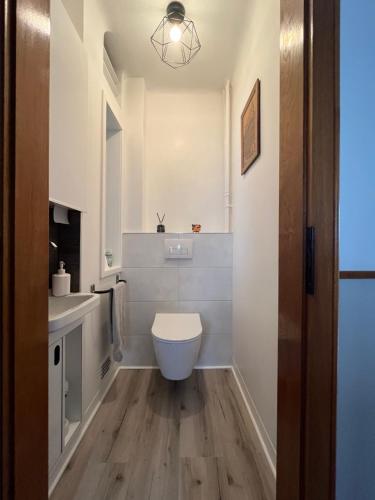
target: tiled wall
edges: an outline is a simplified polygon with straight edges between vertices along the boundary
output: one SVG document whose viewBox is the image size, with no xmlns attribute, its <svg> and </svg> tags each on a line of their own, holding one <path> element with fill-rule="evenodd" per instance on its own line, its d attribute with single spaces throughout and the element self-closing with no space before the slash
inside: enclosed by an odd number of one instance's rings
<svg viewBox="0 0 375 500">
<path fill-rule="evenodd" d="M 232 234 L 142 234 L 123 234 L 123 276 L 127 281 L 127 327 L 125 364 L 129 366 L 156 366 L 152 342 L 151 329 L 155 313 L 160 312 L 197 312 L 201 314 L 203 329 L 202 346 L 197 366 L 215 366 L 231 364 L 232 359 L 231 340 L 232 316 Z M 193 238 L 193 260 L 165 260 L 164 255 L 164 242 L 166 238 Z"/>
</svg>

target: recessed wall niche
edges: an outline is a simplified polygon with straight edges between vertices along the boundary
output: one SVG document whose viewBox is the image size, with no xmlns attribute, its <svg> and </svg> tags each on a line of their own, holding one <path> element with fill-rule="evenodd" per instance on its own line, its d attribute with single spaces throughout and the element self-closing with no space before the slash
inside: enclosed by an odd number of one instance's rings
<svg viewBox="0 0 375 500">
<path fill-rule="evenodd" d="M 122 194 L 121 190 L 122 182 L 122 152 L 123 130 L 120 120 L 111 107 L 103 92 L 103 151 L 102 174 L 102 217 L 101 270 L 101 276 L 105 277 L 120 271 L 122 258 L 121 227 Z"/>
<path fill-rule="evenodd" d="M 55 222 L 54 217 L 54 205 L 51 204 L 49 210 L 49 241 L 52 242 L 49 246 L 49 288 L 52 289 L 52 274 L 56 273 L 58 268 L 58 264 L 62 259 L 66 264 L 66 272 L 71 274 L 71 292 L 80 292 L 80 244 L 81 222 L 81 212 L 72 209 L 68 209 L 68 223 L 63 223 Z M 56 248 L 53 244 L 57 245 Z"/>
</svg>

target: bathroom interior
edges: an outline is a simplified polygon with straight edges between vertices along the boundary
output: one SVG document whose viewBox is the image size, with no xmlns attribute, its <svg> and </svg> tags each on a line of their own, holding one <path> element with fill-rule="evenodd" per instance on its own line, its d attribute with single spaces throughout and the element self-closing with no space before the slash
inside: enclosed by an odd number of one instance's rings
<svg viewBox="0 0 375 500">
<path fill-rule="evenodd" d="M 278 295 L 279 63 L 280 6 L 277 0 L 196 1 L 174 2 L 123 0 L 51 0 L 50 92 L 49 265 L 49 491 L 52 499 L 123 498 L 143 499 L 214 498 L 275 499 Z M 241 115 L 257 80 L 260 86 L 260 152 L 246 172 L 241 169 Z M 180 37 L 185 38 L 184 50 L 172 53 Z M 164 36 L 172 37 L 172 44 L 163 45 Z"/>
<path fill-rule="evenodd" d="M 374 129 L 374 43 L 375 3 L 364 0 L 216 0 L 175 2 L 154 0 L 8 0 L 0 6 L 0 88 L 2 92 L 0 174 L 1 219 L 0 224 L 0 423 L 0 497 L 6 499 L 182 499 L 373 500 L 375 496 L 375 382 L 374 373 L 375 332 Z"/>
<path fill-rule="evenodd" d="M 278 358 L 280 0 L 190 0 L 169 3 L 158 0 L 51 0 L 49 147 L 49 428 L 49 497 L 55 500 L 110 499 L 250 499 L 274 500 L 276 496 L 277 382 Z M 370 36 L 375 12 L 370 3 L 340 0 L 340 28 L 340 278 L 339 285 L 336 500 L 371 500 L 375 494 L 372 466 L 375 446 L 370 437 L 374 419 L 373 386 L 374 265 L 372 228 L 374 171 L 372 157 L 373 78 L 368 77 L 373 58 Z M 365 75 L 359 96 L 357 75 Z M 254 141 L 245 147 L 245 132 L 250 134 Z"/>
</svg>

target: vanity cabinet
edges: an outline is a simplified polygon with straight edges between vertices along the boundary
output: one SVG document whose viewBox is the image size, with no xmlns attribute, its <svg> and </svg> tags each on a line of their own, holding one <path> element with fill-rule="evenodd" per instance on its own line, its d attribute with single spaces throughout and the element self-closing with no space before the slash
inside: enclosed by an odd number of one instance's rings
<svg viewBox="0 0 375 500">
<path fill-rule="evenodd" d="M 67 465 L 101 399 L 111 377 L 110 365 L 106 364 L 110 356 L 108 338 L 108 325 L 102 322 L 99 294 L 78 293 L 63 297 L 49 297 L 49 490 L 52 491 L 61 473 Z M 109 299 L 102 297 L 104 311 L 109 311 Z"/>
<path fill-rule="evenodd" d="M 61 337 L 55 341 L 50 338 L 49 355 L 49 473 L 52 477 L 60 464 L 60 460 L 73 437 L 78 430 L 82 421 L 82 322 L 69 328 L 58 331 L 55 335 Z"/>
<path fill-rule="evenodd" d="M 62 356 L 62 349 L 63 343 L 61 339 L 49 346 L 49 470 L 54 466 L 62 451 L 62 396 L 61 398 L 63 383 Z"/>
</svg>

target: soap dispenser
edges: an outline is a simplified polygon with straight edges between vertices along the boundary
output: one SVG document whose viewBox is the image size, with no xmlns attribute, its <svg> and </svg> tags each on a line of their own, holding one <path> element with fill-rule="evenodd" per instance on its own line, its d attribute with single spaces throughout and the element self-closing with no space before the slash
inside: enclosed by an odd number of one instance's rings
<svg viewBox="0 0 375 500">
<path fill-rule="evenodd" d="M 59 269 L 57 270 L 57 274 L 53 274 L 52 279 L 52 296 L 64 296 L 70 294 L 70 290 L 71 274 L 67 273 L 64 267 L 65 263 L 61 260 L 59 263 Z"/>
</svg>

